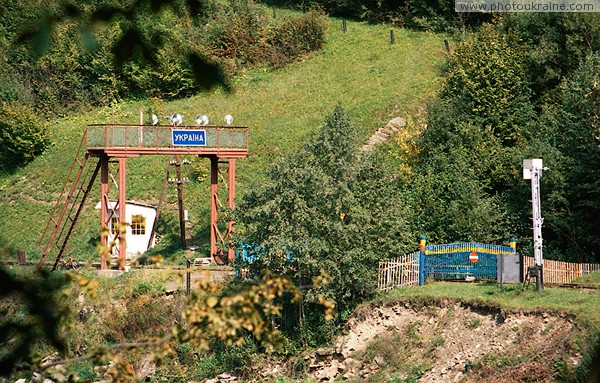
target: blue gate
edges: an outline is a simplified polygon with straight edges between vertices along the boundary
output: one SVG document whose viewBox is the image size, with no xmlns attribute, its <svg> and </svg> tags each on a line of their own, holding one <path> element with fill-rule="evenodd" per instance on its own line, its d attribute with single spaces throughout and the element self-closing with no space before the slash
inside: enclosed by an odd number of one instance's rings
<svg viewBox="0 0 600 383">
<path fill-rule="evenodd" d="M 516 250 L 511 247 L 485 244 L 470 242 L 472 243 L 461 243 L 438 245 L 426 245 L 424 253 L 424 263 L 423 272 L 425 278 L 446 279 L 464 279 L 468 277 L 472 277 L 479 279 L 497 280 L 498 259 L 498 255 L 505 254 L 513 254 Z"/>
</svg>

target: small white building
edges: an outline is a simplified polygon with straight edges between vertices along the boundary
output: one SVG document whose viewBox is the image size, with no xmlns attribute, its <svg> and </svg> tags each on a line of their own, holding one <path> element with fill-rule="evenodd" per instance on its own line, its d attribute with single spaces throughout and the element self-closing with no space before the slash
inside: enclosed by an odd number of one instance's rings
<svg viewBox="0 0 600 383">
<path fill-rule="evenodd" d="M 126 254 L 126 258 L 136 257 L 144 253 L 150 247 L 155 246 L 155 237 L 149 247 L 149 242 L 153 226 L 156 219 L 157 212 L 155 207 L 131 201 L 127 201 L 126 206 L 126 216 L 123 221 L 129 224 L 126 230 L 126 243 L 127 241 Z M 115 213 L 108 223 L 109 235 L 108 239 L 109 243 L 114 241 L 117 231 L 116 223 L 119 219 L 120 210 L 117 206 L 117 201 L 110 201 L 109 211 L 115 209 Z M 119 247 L 117 238 L 116 245 L 113 250 L 118 252 Z M 100 210 L 101 206 L 99 202 L 94 209 Z"/>
</svg>

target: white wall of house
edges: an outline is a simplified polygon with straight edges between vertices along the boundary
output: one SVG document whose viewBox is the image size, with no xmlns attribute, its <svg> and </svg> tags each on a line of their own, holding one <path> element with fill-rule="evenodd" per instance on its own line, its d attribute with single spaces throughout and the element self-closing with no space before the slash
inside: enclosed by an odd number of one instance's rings
<svg viewBox="0 0 600 383">
<path fill-rule="evenodd" d="M 144 253 L 148 248 L 148 244 L 153 226 L 156 219 L 156 208 L 146 205 L 128 201 L 126 205 L 126 215 L 124 221 L 128 223 L 126 234 L 126 240 L 127 244 L 126 251 L 126 256 L 129 258 L 138 256 Z M 120 209 L 117 207 L 115 211 L 115 217 L 109 221 L 109 243 L 113 242 L 118 229 L 115 225 L 120 215 Z M 110 209 L 114 209 L 117 205 L 117 201 L 110 201 Z M 117 244 L 113 249 L 113 252 L 119 250 L 118 239 Z M 100 211 L 100 203 L 98 203 L 95 208 Z M 154 239 L 150 247 L 154 246 L 155 242 Z"/>
</svg>

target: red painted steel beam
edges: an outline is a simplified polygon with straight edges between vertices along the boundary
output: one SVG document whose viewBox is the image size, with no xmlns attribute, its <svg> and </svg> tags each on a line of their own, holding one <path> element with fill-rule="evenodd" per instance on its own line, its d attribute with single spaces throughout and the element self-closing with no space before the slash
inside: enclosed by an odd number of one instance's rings
<svg viewBox="0 0 600 383">
<path fill-rule="evenodd" d="M 121 225 L 126 222 L 126 158 L 119 158 L 119 182 L 118 186 L 119 194 L 119 222 Z M 127 228 L 122 226 L 120 227 L 119 246 L 119 270 L 125 270 L 126 262 L 126 237 Z"/>
<path fill-rule="evenodd" d="M 210 157 L 211 167 L 211 187 L 210 191 L 211 207 L 210 230 L 210 254 L 213 262 L 217 262 L 216 258 L 215 258 L 217 250 L 218 222 L 218 157 L 214 156 Z"/>
<path fill-rule="evenodd" d="M 231 210 L 235 210 L 235 187 L 236 165 L 236 158 L 229 158 L 228 177 L 228 205 Z M 233 244 L 234 243 L 229 243 L 228 256 L 229 261 L 232 262 L 235 260 L 235 252 Z M 231 242 L 231 238 L 233 234 L 234 228 L 234 223 L 231 219 L 228 223 L 228 227 L 227 238 Z"/>
<path fill-rule="evenodd" d="M 109 157 L 105 156 L 100 157 L 101 169 L 101 193 L 100 197 L 101 225 L 101 245 L 103 249 L 101 253 L 101 259 L 100 261 L 102 270 L 106 269 L 105 249 L 108 247 L 108 232 L 103 228 L 108 228 L 108 216 L 109 198 L 108 194 L 109 184 L 109 170 L 108 165 Z"/>
</svg>

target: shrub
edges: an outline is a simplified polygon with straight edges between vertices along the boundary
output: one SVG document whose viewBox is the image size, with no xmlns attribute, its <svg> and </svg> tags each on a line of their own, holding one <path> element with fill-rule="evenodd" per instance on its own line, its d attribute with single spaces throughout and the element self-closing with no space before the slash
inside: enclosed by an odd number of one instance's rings
<svg viewBox="0 0 600 383">
<path fill-rule="evenodd" d="M 256 8 L 245 2 L 233 1 L 230 10 L 217 20 L 217 25 L 213 33 L 216 35 L 212 44 L 216 49 L 218 56 L 229 59 L 235 60 L 237 64 L 256 64 L 263 61 L 268 54 L 268 47 L 265 46 L 263 38 L 266 31 L 262 13 Z"/>
<path fill-rule="evenodd" d="M 225 345 L 221 344 L 216 346 L 216 351 L 215 358 L 220 367 L 224 371 L 228 371 L 245 374 L 249 372 L 252 365 L 252 357 L 257 351 L 257 347 L 250 337 L 246 337 L 244 342 L 240 345 Z"/>
<path fill-rule="evenodd" d="M 80 361 L 76 361 L 68 367 L 75 373 L 78 379 L 85 382 L 97 381 L 100 378 L 94 370 L 94 363 L 90 360 L 84 360 Z"/>
<path fill-rule="evenodd" d="M 296 19 L 288 20 L 276 29 L 271 40 L 274 50 L 272 61 L 273 66 L 282 66 L 291 62 L 300 56 L 321 48 L 324 42 L 326 29 L 327 26 L 324 14 L 317 11 L 309 11 L 302 16 Z"/>
<path fill-rule="evenodd" d="M 152 297 L 158 297 L 165 294 L 165 288 L 163 283 L 151 282 L 144 281 L 140 282 L 138 286 L 133 289 L 132 296 L 134 297 L 138 297 L 142 295 L 148 295 Z"/>
<path fill-rule="evenodd" d="M 250 3 L 239 4 L 234 0 L 229 8 L 217 14 L 214 18 L 214 22 L 205 32 L 209 37 L 208 42 L 217 56 L 234 62 L 234 66 L 245 65 L 270 64 L 275 67 L 281 67 L 293 61 L 304 54 L 320 49 L 323 45 L 327 23 L 323 13 L 316 11 L 310 11 L 297 18 L 287 19 L 279 25 L 274 27 L 269 24 L 263 10 Z"/>
<path fill-rule="evenodd" d="M 2 103 L 0 110 L 0 165 L 10 169 L 24 164 L 31 161 L 36 156 L 40 154 L 46 149 L 49 144 L 49 133 L 46 127 L 38 117 L 29 109 L 16 103 Z"/>
<path fill-rule="evenodd" d="M 172 299 L 163 297 L 159 298 L 152 298 L 146 294 L 128 299 L 125 303 L 124 307 L 113 307 L 112 312 L 105 320 L 105 331 L 103 335 L 108 342 L 116 343 L 155 336 L 159 337 L 164 336 L 167 331 L 179 320 L 185 303 L 183 297 L 176 295 Z M 166 300 L 169 300 L 168 305 Z"/>
</svg>

